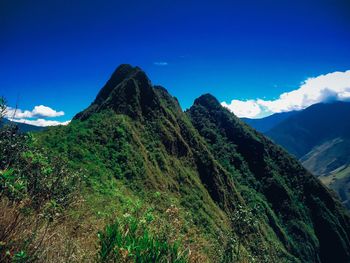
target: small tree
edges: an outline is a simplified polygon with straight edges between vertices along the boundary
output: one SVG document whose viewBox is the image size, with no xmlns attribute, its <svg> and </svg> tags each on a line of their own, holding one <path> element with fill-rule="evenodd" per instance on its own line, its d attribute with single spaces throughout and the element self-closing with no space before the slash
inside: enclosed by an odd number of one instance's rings
<svg viewBox="0 0 350 263">
<path fill-rule="evenodd" d="M 80 184 L 80 172 L 73 172 L 69 170 L 66 162 L 59 157 L 51 155 L 43 149 L 35 146 L 35 137 L 30 134 L 20 133 L 16 124 L 11 123 L 0 126 L 0 241 L 0 262 L 30 261 L 37 256 L 44 239 L 46 239 L 48 226 L 53 219 L 61 215 L 66 207 L 71 204 L 77 192 L 77 188 Z M 6 114 L 6 100 L 0 96 L 0 125 Z M 31 219 L 34 226 L 23 224 Z M 24 230 L 33 227 L 29 233 Z"/>
<path fill-rule="evenodd" d="M 15 125 L 10 124 L 6 125 L 3 124 L 7 109 L 6 99 L 4 97 L 0 97 L 0 172 L 3 173 L 7 172 L 8 169 L 12 167 L 12 165 L 19 162 L 21 154 L 27 150 L 26 137 L 24 134 L 20 134 L 18 127 Z M 0 185 L 0 195 L 1 193 L 1 189 L 2 185 Z"/>
<path fill-rule="evenodd" d="M 5 117 L 7 107 L 6 106 L 6 101 L 4 97 L 0 97 L 0 122 L 2 122 L 4 117 Z"/>
</svg>

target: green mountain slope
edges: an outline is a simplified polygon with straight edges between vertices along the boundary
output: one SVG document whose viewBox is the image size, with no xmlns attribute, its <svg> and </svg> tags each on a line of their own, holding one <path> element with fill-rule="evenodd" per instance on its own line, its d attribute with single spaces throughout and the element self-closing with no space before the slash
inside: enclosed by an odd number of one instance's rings
<svg viewBox="0 0 350 263">
<path fill-rule="evenodd" d="M 344 138 L 350 138 L 350 103 L 346 102 L 332 102 L 334 103 L 315 104 L 283 121 L 267 132 L 265 134 L 284 147 L 298 158 L 301 158 L 309 152 L 315 147 L 320 145 L 325 142 L 339 137 Z"/>
<path fill-rule="evenodd" d="M 310 152 L 301 158 L 300 160 L 305 167 L 319 177 L 320 180 L 326 185 L 332 189 L 335 190 L 341 200 L 348 209 L 350 208 L 349 199 L 350 201 L 350 139 L 338 137 L 313 148 Z"/>
<path fill-rule="evenodd" d="M 347 169 L 350 165 L 350 103 L 346 102 L 333 102 L 335 103 L 317 104 L 295 114 L 277 125 L 265 133 L 269 137 L 292 153 L 296 155 L 307 169 L 315 175 L 319 177 L 324 184 L 335 190 L 344 204 L 349 208 L 349 204 L 350 174 Z"/>
<path fill-rule="evenodd" d="M 350 217 L 328 190 L 282 149 L 246 125 L 225 109 L 210 95 L 199 97 L 189 111 L 184 113 L 176 100 L 164 88 L 152 85 L 142 69 L 122 64 L 114 73 L 89 107 L 77 115 L 69 125 L 64 127 L 52 127 L 36 136 L 37 144 L 47 149 L 54 155 L 58 155 L 67 160 L 72 168 L 83 171 L 86 175 L 86 184 L 82 192 L 88 210 L 97 212 L 107 218 L 122 214 L 129 204 L 141 200 L 155 205 L 157 213 L 171 224 L 176 223 L 166 216 L 170 206 L 176 206 L 180 212 L 180 221 L 185 222 L 179 229 L 178 236 L 185 236 L 185 242 L 191 250 L 202 255 L 198 262 L 347 262 L 350 258 Z M 92 220 L 83 215 L 81 220 Z"/>
<path fill-rule="evenodd" d="M 241 118 L 242 122 L 243 121 L 258 131 L 262 133 L 268 132 L 270 130 L 276 126 L 283 121 L 297 113 L 299 112 L 297 111 L 292 111 L 288 112 L 276 113 L 274 114 L 263 118 L 255 119 L 245 118 Z"/>
<path fill-rule="evenodd" d="M 304 245 L 310 242 L 310 244 L 302 247 L 296 246 L 298 253 L 308 254 L 306 251 L 310 252 L 311 247 L 313 234 L 317 236 L 321 247 L 325 248 L 331 245 L 333 250 L 338 246 L 331 243 L 327 245 L 324 244 L 330 241 L 327 234 L 323 237 L 325 228 L 323 224 L 319 225 L 315 224 L 312 234 L 302 227 L 305 222 L 319 222 L 323 220 L 317 216 L 325 209 L 324 205 L 317 204 L 319 196 L 328 194 L 326 189 L 320 186 L 318 182 L 309 174 L 294 160 L 286 154 L 283 150 L 276 146 L 264 137 L 245 125 L 228 111 L 221 108 L 219 103 L 209 95 L 199 98 L 189 112 L 195 125 L 213 148 L 213 152 L 218 154 L 215 156 L 224 164 L 232 163 L 233 167 L 235 158 L 231 155 L 236 152 L 245 161 L 245 165 L 240 169 L 243 171 L 249 171 L 253 175 L 253 179 L 256 191 L 263 194 L 277 215 L 281 215 L 280 221 L 288 236 L 292 237 L 292 243 L 294 238 L 298 239 L 298 243 L 302 240 L 300 236 L 294 236 L 295 232 L 302 233 L 305 240 L 301 241 Z M 321 259 L 331 258 L 326 254 L 326 249 L 321 249 Z M 231 147 L 223 152 L 217 150 L 229 146 Z M 314 211 L 316 208 L 319 212 Z M 293 175 L 291 178 L 291 170 Z M 290 216 L 285 217 L 286 214 Z"/>
<path fill-rule="evenodd" d="M 312 150 L 302 157 L 300 160 L 303 164 L 306 167 L 316 175 L 324 176 L 337 171 L 340 168 L 348 166 L 350 163 L 350 140 L 345 138 L 339 138 L 339 137 L 332 140 L 328 140 L 322 144 L 311 149 Z"/>
</svg>

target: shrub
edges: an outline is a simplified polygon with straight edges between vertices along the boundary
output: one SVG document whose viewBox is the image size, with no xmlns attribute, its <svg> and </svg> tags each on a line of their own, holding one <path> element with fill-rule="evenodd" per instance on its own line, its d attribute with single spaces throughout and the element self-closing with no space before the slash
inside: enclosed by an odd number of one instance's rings
<svg viewBox="0 0 350 263">
<path fill-rule="evenodd" d="M 64 207 L 68 205 L 74 192 L 78 184 L 80 177 L 77 172 L 73 172 L 69 171 L 65 162 L 58 157 L 53 157 L 42 149 L 34 146 L 35 140 L 31 134 L 26 134 L 20 133 L 18 127 L 11 123 L 0 126 L 0 198 L 5 197 L 12 201 L 17 202 L 26 199 L 30 199 L 31 206 L 36 209 L 47 207 L 53 208 Z M 0 125 L 6 113 L 6 103 L 4 98 L 0 97 Z"/>
<path fill-rule="evenodd" d="M 2 126 L 2 120 L 6 111 L 6 107 L 4 99 L 0 97 L 0 262 L 23 262 L 32 261 L 41 249 L 43 241 L 47 238 L 47 232 L 50 222 L 56 217 L 62 214 L 63 211 L 72 201 L 80 182 L 80 172 L 71 172 L 64 161 L 58 157 L 52 157 L 43 150 L 34 146 L 34 138 L 29 134 L 20 133 L 18 127 L 13 124 L 6 124 Z"/>
<path fill-rule="evenodd" d="M 20 201 L 26 199 L 30 199 L 30 206 L 36 210 L 44 207 L 56 210 L 60 207 L 66 207 L 70 203 L 74 193 L 75 193 L 80 181 L 80 172 L 72 172 L 67 168 L 66 163 L 57 157 L 50 158 L 43 150 L 30 146 L 31 142 L 31 137 L 27 135 L 25 140 L 17 143 L 17 146 L 10 150 L 7 146 L 17 139 L 9 139 L 3 136 L 1 139 L 0 151 L 0 160 L 2 164 L 0 168 L 0 197 L 6 197 L 13 201 Z M 15 133 L 10 137 L 23 137 Z M 12 129 L 5 126 L 2 130 Z M 17 153 L 21 148 L 21 154 Z M 12 156 L 12 160 L 7 156 Z"/>
<path fill-rule="evenodd" d="M 180 249 L 180 242 L 176 240 L 171 240 L 164 238 L 165 234 L 157 235 L 153 234 L 149 226 L 153 220 L 153 216 L 150 216 L 150 213 L 145 213 L 142 217 L 138 218 L 126 213 L 122 219 L 116 221 L 112 224 L 106 226 L 105 230 L 98 233 L 100 249 L 99 248 L 98 259 L 102 262 L 178 262 L 176 263 L 188 262 L 188 257 L 187 252 Z"/>
</svg>

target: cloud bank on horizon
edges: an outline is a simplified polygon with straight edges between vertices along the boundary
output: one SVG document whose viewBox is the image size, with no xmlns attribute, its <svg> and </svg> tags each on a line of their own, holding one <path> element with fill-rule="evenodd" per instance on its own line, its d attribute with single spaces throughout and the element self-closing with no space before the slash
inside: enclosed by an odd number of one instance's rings
<svg viewBox="0 0 350 263">
<path fill-rule="evenodd" d="M 305 81 L 301 83 L 300 87 L 292 91 L 283 93 L 276 100 L 253 99 L 242 101 L 244 100 L 233 100 L 229 103 L 225 102 L 220 103 L 239 117 L 256 118 L 264 117 L 275 113 L 286 112 L 296 110 L 301 110 L 314 104 L 322 102 L 341 101 L 350 101 L 350 70 L 343 72 L 334 72 L 306 79 Z"/>
<path fill-rule="evenodd" d="M 71 121 L 66 121 L 62 122 L 55 120 L 49 120 L 45 118 L 53 118 L 63 116 L 66 114 L 62 111 L 57 111 L 47 106 L 42 105 L 38 105 L 33 108 L 33 110 L 23 110 L 10 107 L 7 107 L 5 117 L 14 122 L 24 123 L 32 125 L 44 127 L 47 126 L 66 125 Z"/>
</svg>

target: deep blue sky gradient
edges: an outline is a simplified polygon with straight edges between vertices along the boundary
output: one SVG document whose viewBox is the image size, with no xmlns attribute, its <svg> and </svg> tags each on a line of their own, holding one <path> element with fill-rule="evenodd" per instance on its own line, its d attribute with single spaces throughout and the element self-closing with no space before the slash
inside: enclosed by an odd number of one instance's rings
<svg viewBox="0 0 350 263">
<path fill-rule="evenodd" d="M 158 0 L 139 1 L 39 0 L 0 0 L 0 95 L 6 96 L 11 106 L 18 102 L 20 109 L 30 109 L 41 104 L 65 111 L 66 115 L 58 119 L 67 120 L 89 105 L 115 68 L 122 63 L 128 63 L 142 67 L 149 76 L 153 83 L 162 85 L 178 98 L 183 108 L 189 107 L 195 98 L 209 91 L 221 101 L 230 101 L 234 99 L 274 98 L 283 92 L 297 88 L 300 82 L 309 77 L 350 68 L 350 1 L 342 1 L 261 1 L 181 1 Z M 157 66 L 153 62 L 167 62 L 168 66 Z"/>
</svg>

